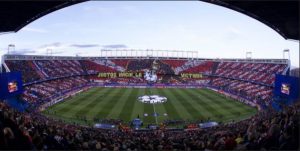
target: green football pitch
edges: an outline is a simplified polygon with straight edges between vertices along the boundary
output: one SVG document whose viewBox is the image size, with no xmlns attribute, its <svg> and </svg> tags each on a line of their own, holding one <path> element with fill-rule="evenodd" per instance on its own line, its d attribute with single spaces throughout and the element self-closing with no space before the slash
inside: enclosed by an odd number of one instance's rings
<svg viewBox="0 0 300 151">
<path fill-rule="evenodd" d="M 204 120 L 208 119 L 220 122 L 224 122 L 248 118 L 256 113 L 256 109 L 234 100 L 208 89 L 192 89 L 170 88 L 105 88 L 97 87 L 78 94 L 46 109 L 43 113 L 47 116 L 60 119 L 69 122 L 83 123 L 82 117 L 86 118 L 89 124 L 93 124 L 93 118 L 104 119 L 121 119 L 126 122 L 128 122 L 138 117 L 146 124 L 155 123 L 159 123 L 165 120 L 199 120 L 203 119 Z M 137 98 L 143 95 L 158 95 L 167 97 L 167 102 L 160 104 L 148 104 L 137 101 Z M 154 110 L 159 116 L 153 116 Z M 143 116 L 146 112 L 149 116 Z"/>
</svg>

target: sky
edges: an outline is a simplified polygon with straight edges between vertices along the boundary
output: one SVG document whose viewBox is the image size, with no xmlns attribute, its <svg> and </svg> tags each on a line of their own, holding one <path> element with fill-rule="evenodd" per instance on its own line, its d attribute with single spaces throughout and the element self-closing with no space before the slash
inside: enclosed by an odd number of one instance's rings
<svg viewBox="0 0 300 151">
<path fill-rule="evenodd" d="M 299 67 L 299 41 L 286 40 L 280 35 L 266 25 L 250 17 L 235 11 L 219 6 L 208 3 L 196 1 L 89 1 L 58 10 L 45 16 L 40 18 L 29 24 L 16 33 L 4 34 L 0 35 L 0 55 L 7 53 L 8 45 L 15 44 L 15 50 L 10 50 L 10 54 L 43 55 L 47 55 L 47 50 L 52 49 L 52 55 L 65 56 L 100 56 L 100 49 L 142 49 L 165 50 L 197 51 L 200 58 L 245 58 L 247 52 L 252 52 L 252 58 L 270 58 L 283 59 L 283 49 L 289 49 L 292 66 Z"/>
</svg>

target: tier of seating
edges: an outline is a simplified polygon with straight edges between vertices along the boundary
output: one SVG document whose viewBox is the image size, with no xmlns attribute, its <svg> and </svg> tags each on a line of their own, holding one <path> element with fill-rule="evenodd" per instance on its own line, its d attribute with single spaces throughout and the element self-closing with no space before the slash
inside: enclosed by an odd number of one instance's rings
<svg viewBox="0 0 300 151">
<path fill-rule="evenodd" d="M 89 81 L 83 77 L 76 76 L 78 77 L 63 78 L 61 79 L 51 80 L 32 85 L 26 86 L 24 91 L 22 95 L 22 99 L 31 104 L 34 104 L 34 106 L 38 106 L 51 100 L 52 98 L 60 96 L 64 93 L 78 87 L 86 85 Z"/>
<path fill-rule="evenodd" d="M 270 87 L 265 86 L 244 81 L 238 80 L 229 79 L 225 78 L 213 78 L 211 85 L 217 87 L 221 89 L 224 89 L 230 92 L 237 94 L 246 98 L 250 100 L 262 100 L 266 102 L 270 102 L 272 95 L 272 88 Z"/>
<path fill-rule="evenodd" d="M 26 83 L 31 83 L 31 82 L 61 77 L 76 75 L 83 75 L 85 72 L 82 67 L 79 61 L 75 60 L 6 60 L 5 62 L 11 71 L 20 71 L 22 74 L 23 82 Z"/>
<path fill-rule="evenodd" d="M 129 64 L 130 59 L 112 59 L 111 61 L 117 65 L 122 67 L 127 68 L 128 62 Z"/>
<path fill-rule="evenodd" d="M 152 67 L 154 60 L 152 59 L 134 59 L 136 60 L 132 60 L 128 63 L 127 70 L 128 71 L 142 71 L 144 69 L 152 69 Z"/>
<path fill-rule="evenodd" d="M 110 67 L 100 64 L 95 61 L 89 60 L 81 60 L 81 63 L 83 67 L 87 72 L 89 74 L 96 74 L 100 72 L 116 72 L 118 71 Z"/>
<path fill-rule="evenodd" d="M 39 70 L 48 78 L 62 77 L 66 76 L 75 75 L 80 75 L 84 74 L 84 71 L 79 61 L 77 60 L 34 60 L 33 63 L 36 64 L 38 70 Z"/>
<path fill-rule="evenodd" d="M 261 83 L 269 84 L 273 84 L 275 79 L 275 74 L 282 74 L 282 73 L 287 66 L 286 64 L 282 64 L 260 63 L 250 63 L 230 62 L 221 62 L 218 67 L 216 71 L 215 75 L 226 77 L 234 78 L 244 80 L 253 81 Z"/>
<path fill-rule="evenodd" d="M 195 61 L 190 61 L 186 62 L 189 63 L 182 66 L 176 68 L 177 71 L 181 71 L 178 73 L 183 73 L 181 72 L 188 73 L 204 73 L 210 75 L 212 71 L 212 67 L 214 62 L 210 61 L 199 61 L 193 60 Z"/>
<path fill-rule="evenodd" d="M 22 79 L 24 83 L 27 83 L 40 80 L 42 79 L 42 75 L 37 69 L 33 63 L 33 61 L 31 60 L 5 60 L 6 65 L 8 66 L 11 71 L 17 71 L 21 72 L 22 76 Z"/>
<path fill-rule="evenodd" d="M 229 62 L 220 62 L 214 73 L 212 67 L 219 62 L 208 61 L 188 60 L 159 60 L 149 59 L 145 60 L 141 59 L 116 59 L 108 60 L 104 59 L 105 60 L 31 60 L 6 60 L 5 62 L 11 71 L 22 71 L 24 84 L 25 83 L 46 79 L 74 75 L 84 75 L 85 73 L 92 74 L 96 74 L 100 72 L 115 72 L 138 71 L 142 72 L 146 69 L 156 69 L 158 75 L 177 75 L 181 73 L 201 73 L 206 75 L 210 75 L 212 74 L 216 76 L 232 78 L 239 80 L 249 81 L 272 85 L 275 79 L 275 74 L 282 74 L 288 64 L 255 63 Z"/>
<path fill-rule="evenodd" d="M 185 64 L 186 60 L 176 60 L 164 59 L 166 60 L 162 60 L 162 62 L 169 65 L 173 68 L 179 67 Z"/>
</svg>

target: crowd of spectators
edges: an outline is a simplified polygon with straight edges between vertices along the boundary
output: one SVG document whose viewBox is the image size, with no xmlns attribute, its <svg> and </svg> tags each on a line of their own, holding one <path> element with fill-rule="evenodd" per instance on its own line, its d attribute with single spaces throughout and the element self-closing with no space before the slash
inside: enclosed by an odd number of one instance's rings
<svg viewBox="0 0 300 151">
<path fill-rule="evenodd" d="M 0 103 L 0 150 L 6 149 L 13 150 L 19 149 L 26 150 L 59 150 L 63 149 L 80 150 L 175 150 L 266 150 L 295 150 L 299 149 L 299 104 L 289 107 L 285 107 L 282 112 L 277 112 L 270 110 L 261 112 L 249 119 L 234 123 L 223 124 L 210 128 L 205 129 L 187 130 L 186 131 L 180 130 L 172 131 L 174 130 L 161 129 L 146 131 L 141 131 L 129 130 L 123 131 L 122 129 L 110 130 L 97 129 L 95 128 L 69 124 L 66 124 L 56 120 L 42 116 L 37 113 L 21 113 L 8 107 L 5 103 Z"/>
<path fill-rule="evenodd" d="M 153 61 L 155 60 L 151 59 L 135 59 L 137 60 L 132 60 L 128 63 L 127 70 L 128 71 L 142 71 L 144 69 L 152 69 Z"/>
<path fill-rule="evenodd" d="M 86 74 L 80 63 L 78 60 L 6 60 L 5 62 L 8 67 L 11 71 L 20 71 L 22 74 L 23 81 L 26 85 L 26 83 L 31 83 L 37 81 L 41 81 L 54 78 L 71 76 L 78 75 L 82 75 Z"/>
<path fill-rule="evenodd" d="M 111 61 L 117 65 L 123 67 L 123 68 L 127 68 L 128 62 L 132 59 L 112 59 Z"/>
<path fill-rule="evenodd" d="M 234 78 L 242 80 L 252 81 L 271 85 L 274 83 L 275 79 L 275 74 L 282 74 L 282 73 L 287 66 L 287 64 L 282 64 L 262 63 L 251 63 L 231 62 L 221 62 L 218 66 L 215 75 L 220 76 Z"/>
<path fill-rule="evenodd" d="M 223 90 L 227 90 L 227 91 L 244 97 L 249 100 L 262 100 L 266 102 L 268 102 L 271 100 L 272 94 L 272 90 L 273 90 L 270 86 L 266 86 L 252 83 L 251 82 L 236 80 L 224 78 L 213 78 L 211 85 L 218 88 Z"/>
<path fill-rule="evenodd" d="M 273 85 L 275 78 L 275 74 L 281 74 L 286 69 L 287 65 L 285 64 L 259 63 L 229 62 L 219 62 L 196 60 L 172 60 L 168 59 L 164 60 L 144 59 L 102 59 L 90 60 L 85 60 L 6 60 L 5 62 L 11 71 L 21 71 L 23 76 L 24 83 L 32 82 L 36 81 L 49 79 L 59 77 L 90 74 L 97 74 L 100 72 L 142 72 L 146 69 L 155 69 L 157 75 L 161 78 L 160 83 L 166 83 L 170 82 L 179 83 L 186 83 L 186 79 L 179 80 L 177 76 L 181 73 L 197 73 L 205 75 L 212 75 L 219 77 L 235 79 L 237 80 L 255 82 L 259 84 Z M 193 78 L 187 78 L 190 80 L 198 80 Z M 215 72 L 213 68 L 217 64 Z M 140 81 L 132 81 L 136 83 Z M 111 79 L 108 78 L 106 81 Z M 122 84 L 124 80 L 122 79 Z"/>
<path fill-rule="evenodd" d="M 33 84 L 25 87 L 25 89 L 22 95 L 22 99 L 31 104 L 33 104 L 36 106 L 38 106 L 49 101 L 54 98 L 62 95 L 66 92 L 76 88 L 79 87 L 86 85 L 88 82 L 87 78 L 76 76 L 78 77 L 63 78 L 52 80 L 47 81 L 36 84 Z"/>
<path fill-rule="evenodd" d="M 211 74 L 213 64 L 215 63 L 211 61 L 194 60 L 189 60 L 187 61 L 181 66 L 179 66 L 175 68 L 174 69 L 175 74 L 184 73 L 200 73 Z"/>
<path fill-rule="evenodd" d="M 100 72 L 105 72 L 103 73 L 112 72 L 117 72 L 117 70 L 113 68 L 103 65 L 96 63 L 96 61 L 90 60 L 82 60 L 80 61 L 83 67 L 89 75 L 90 74 L 98 74 Z"/>
<path fill-rule="evenodd" d="M 33 63 L 37 65 L 37 67 L 47 78 L 51 78 L 62 77 L 73 75 L 83 75 L 84 73 L 84 71 L 79 61 L 77 60 L 33 60 Z"/>
<path fill-rule="evenodd" d="M 17 71 L 21 72 L 22 76 L 23 83 L 27 83 L 37 81 L 42 79 L 42 77 L 39 73 L 37 69 L 31 60 L 5 60 L 6 65 L 7 65 L 11 72 L 12 71 Z"/>
<path fill-rule="evenodd" d="M 183 66 L 187 60 L 173 60 L 165 59 L 160 61 L 162 61 L 162 62 L 169 65 L 173 68 L 175 69 L 177 67 Z"/>
<path fill-rule="evenodd" d="M 270 104 L 272 97 L 272 93 L 273 87 L 275 80 L 275 74 L 282 74 L 285 69 L 286 69 L 287 65 L 285 64 L 260 63 L 253 63 L 231 62 L 220 62 L 214 74 L 217 77 L 212 78 L 211 85 L 220 89 L 225 90 L 228 92 L 236 94 L 245 98 L 249 100 L 255 101 L 256 104 L 258 100 L 260 102 L 266 105 Z"/>
<path fill-rule="evenodd" d="M 184 72 L 185 73 L 202 73 L 208 75 L 210 75 L 212 71 L 212 67 L 214 63 L 215 62 L 209 61 L 203 61 L 199 62 L 199 61 L 195 63 L 193 64 L 195 65 L 190 65 L 190 67 L 188 68 L 184 68 L 186 69 L 180 72 L 180 73 Z"/>
</svg>

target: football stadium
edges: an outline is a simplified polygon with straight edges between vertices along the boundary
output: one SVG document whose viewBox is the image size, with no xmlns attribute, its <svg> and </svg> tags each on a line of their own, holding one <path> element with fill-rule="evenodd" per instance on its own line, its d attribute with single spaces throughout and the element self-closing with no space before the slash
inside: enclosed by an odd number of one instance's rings
<svg viewBox="0 0 300 151">
<path fill-rule="evenodd" d="M 246 58 L 211 58 L 199 55 L 197 51 L 138 49 L 102 49 L 93 56 L 80 56 L 43 55 L 37 54 L 30 55 L 9 53 L 15 46 L 11 44 L 7 47 L 8 52 L 2 56 L 0 80 L 0 150 L 7 150 L 299 150 L 299 97 L 299 75 L 292 70 L 290 58 L 251 58 L 251 52 L 246 52 Z M 266 1 L 269 7 L 260 7 L 259 2 L 225 1 L 212 1 L 205 2 L 228 8 L 243 13 L 264 23 L 279 33 L 282 37 L 299 42 L 299 18 L 284 17 L 290 15 L 296 15 L 294 11 L 285 11 L 288 9 L 299 10 L 299 2 L 295 1 L 278 2 Z M 0 32 L 16 32 L 34 20 L 54 11 L 86 1 L 48 1 L 44 3 L 27 1 L 29 2 L 0 2 L 0 8 L 7 14 L 12 14 L 13 18 L 0 15 L 1 20 L 11 22 L 0 26 Z M 21 12 L 28 12 L 20 16 L 7 8 L 19 8 Z M 41 7 L 33 10 L 35 3 L 40 3 Z M 289 22 L 291 26 L 281 25 L 284 21 Z M 284 50 L 282 54 L 289 54 L 289 50 Z M 278 16 L 267 16 L 275 12 Z"/>
</svg>

